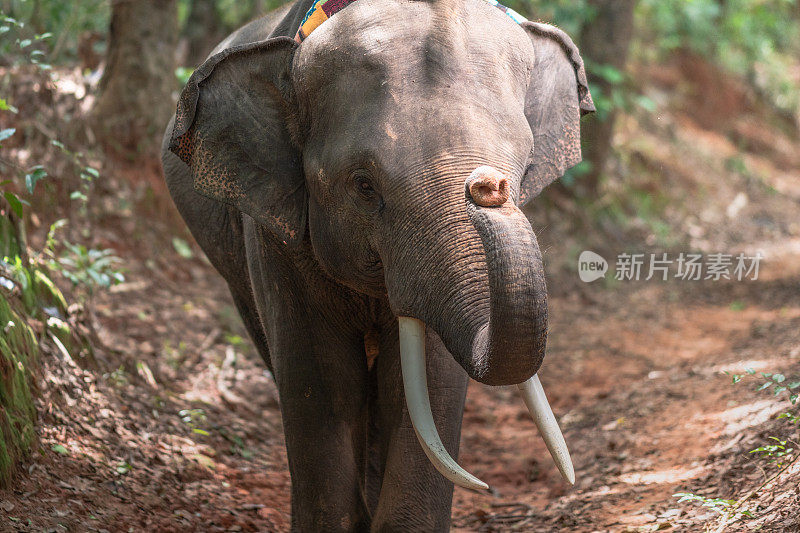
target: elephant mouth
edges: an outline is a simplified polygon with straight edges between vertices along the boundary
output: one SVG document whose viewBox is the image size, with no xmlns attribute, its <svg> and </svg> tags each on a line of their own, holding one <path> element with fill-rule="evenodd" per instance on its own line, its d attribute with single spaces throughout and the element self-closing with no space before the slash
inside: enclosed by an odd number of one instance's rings
<svg viewBox="0 0 800 533">
<path fill-rule="evenodd" d="M 433 419 L 428 392 L 425 356 L 425 324 L 420 320 L 409 317 L 398 317 L 401 364 L 405 395 L 408 410 L 415 432 L 424 452 L 435 468 L 446 478 L 461 487 L 476 490 L 490 488 L 487 484 L 465 470 L 449 455 L 440 438 Z M 565 441 L 545 394 L 537 374 L 516 386 L 531 415 L 555 463 L 563 477 L 572 485 L 575 481 L 574 467 Z"/>
</svg>

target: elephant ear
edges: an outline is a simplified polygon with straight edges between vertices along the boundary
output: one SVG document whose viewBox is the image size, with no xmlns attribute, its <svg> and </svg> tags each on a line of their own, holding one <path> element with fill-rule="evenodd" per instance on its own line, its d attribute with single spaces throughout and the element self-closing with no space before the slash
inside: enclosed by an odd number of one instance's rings
<svg viewBox="0 0 800 533">
<path fill-rule="evenodd" d="M 525 22 L 521 25 L 528 33 L 535 50 L 535 62 L 526 96 L 525 111 L 534 139 L 534 148 L 520 189 L 520 206 L 535 197 L 550 183 L 564 174 L 567 170 L 581 161 L 580 132 L 580 117 L 595 110 L 589 90 L 582 59 L 577 47 L 565 32 L 555 27 L 543 23 Z"/>
<path fill-rule="evenodd" d="M 307 202 L 304 178 L 299 150 L 294 145 L 287 125 L 294 108 L 291 75 L 291 66 L 297 44 L 289 38 L 276 38 L 226 49 L 211 57 L 194 72 L 180 96 L 169 149 L 190 167 L 195 190 L 205 196 L 235 207 L 272 231 L 278 239 L 288 244 L 302 243 L 306 225 Z"/>
</svg>

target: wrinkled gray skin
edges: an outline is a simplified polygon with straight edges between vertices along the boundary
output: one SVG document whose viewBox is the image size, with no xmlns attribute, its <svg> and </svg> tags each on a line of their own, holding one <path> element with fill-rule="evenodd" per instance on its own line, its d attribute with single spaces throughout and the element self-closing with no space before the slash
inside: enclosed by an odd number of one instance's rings
<svg viewBox="0 0 800 533">
<path fill-rule="evenodd" d="M 433 415 L 446 448 L 456 458 L 468 376 L 491 385 L 519 383 L 534 374 L 541 364 L 546 340 L 546 295 L 541 257 L 532 229 L 517 207 L 580 160 L 578 125 L 580 114 L 593 110 L 579 55 L 568 37 L 546 25 L 518 25 L 483 0 L 393 1 L 359 0 L 318 27 L 300 47 L 284 36 L 293 37 L 311 0 L 299 0 L 274 29 L 269 19 L 253 22 L 224 41 L 188 82 L 163 141 L 163 165 L 169 189 L 192 233 L 229 286 L 250 335 L 275 378 L 279 390 L 292 484 L 292 527 L 299 531 L 445 531 L 449 528 L 452 484 L 434 470 L 418 443 L 406 411 L 399 361 L 397 316 L 412 316 L 427 323 L 428 378 Z M 475 168 L 488 164 L 508 176 L 512 199 L 501 207 L 479 207 L 465 192 L 465 180 Z M 373 361 L 364 345 L 379 348 Z"/>
</svg>

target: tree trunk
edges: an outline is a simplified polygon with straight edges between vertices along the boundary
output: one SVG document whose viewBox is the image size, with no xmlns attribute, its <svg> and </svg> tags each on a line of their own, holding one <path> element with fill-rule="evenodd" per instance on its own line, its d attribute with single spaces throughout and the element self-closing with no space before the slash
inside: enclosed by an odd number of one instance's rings
<svg viewBox="0 0 800 533">
<path fill-rule="evenodd" d="M 599 69 L 593 69 L 592 66 L 608 66 L 624 73 L 633 31 L 633 14 L 636 0 L 588 0 L 589 5 L 595 10 L 595 17 L 583 27 L 580 38 L 581 55 L 588 60 L 587 73 L 596 102 L 600 102 L 598 113 L 586 118 L 582 124 L 582 137 L 585 141 L 583 149 L 584 160 L 590 163 L 590 170 L 581 180 L 581 193 L 592 196 L 596 194 L 612 145 L 612 137 L 617 111 L 613 109 L 603 109 L 602 102 L 607 102 L 615 85 L 598 75 Z"/>
<path fill-rule="evenodd" d="M 268 2 L 268 0 L 253 0 L 253 8 L 251 14 L 252 19 L 262 16 L 272 9 L 279 7 L 284 3 L 282 2 L 276 2 L 273 0 L 272 2 Z"/>
<path fill-rule="evenodd" d="M 193 0 L 184 31 L 184 35 L 188 42 L 186 62 L 187 66 L 195 66 L 200 64 L 219 41 L 224 37 L 225 29 L 221 26 L 222 22 L 217 9 L 216 0 Z"/>
<path fill-rule="evenodd" d="M 93 110 L 91 120 L 95 132 L 101 143 L 119 154 L 136 159 L 157 155 L 162 131 L 174 109 L 172 94 L 177 84 L 175 76 L 175 48 L 177 44 L 177 0 L 113 0 L 106 68 L 100 83 L 100 94 Z"/>
</svg>

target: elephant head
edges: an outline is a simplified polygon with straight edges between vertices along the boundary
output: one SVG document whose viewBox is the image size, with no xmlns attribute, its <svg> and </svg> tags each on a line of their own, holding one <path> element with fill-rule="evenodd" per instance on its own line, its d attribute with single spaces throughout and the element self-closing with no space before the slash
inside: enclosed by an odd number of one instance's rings
<svg viewBox="0 0 800 533">
<path fill-rule="evenodd" d="M 460 469 L 440 445 L 427 404 L 422 327 L 432 327 L 471 378 L 490 385 L 522 384 L 525 398 L 563 473 L 571 478 L 571 466 L 561 437 L 535 375 L 544 357 L 547 332 L 546 288 L 541 255 L 533 230 L 519 208 L 580 160 L 579 118 L 594 109 L 578 50 L 566 34 L 550 25 L 526 22 L 518 24 L 483 0 L 392 1 L 358 0 L 315 30 L 301 45 L 284 36 L 227 49 L 209 58 L 192 76 L 180 98 L 170 149 L 191 167 L 197 192 L 234 206 L 270 230 L 277 242 L 286 247 L 310 246 L 319 265 L 333 279 L 363 294 L 387 298 L 400 323 L 400 342 L 409 411 L 425 451 L 440 471 L 461 486 L 486 486 Z"/>
</svg>

